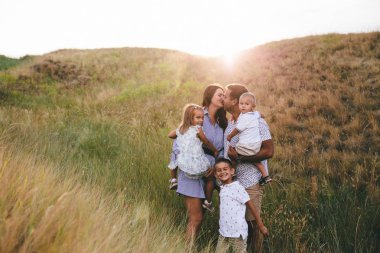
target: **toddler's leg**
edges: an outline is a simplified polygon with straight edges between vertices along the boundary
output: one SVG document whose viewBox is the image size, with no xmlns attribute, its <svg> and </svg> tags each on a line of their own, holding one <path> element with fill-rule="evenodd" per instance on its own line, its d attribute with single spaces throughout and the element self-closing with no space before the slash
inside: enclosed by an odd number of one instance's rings
<svg viewBox="0 0 380 253">
<path fill-rule="evenodd" d="M 176 180 L 177 176 L 177 170 L 179 169 L 176 168 L 172 170 L 170 170 L 170 174 L 172 179 L 175 178 Z"/>
<path fill-rule="evenodd" d="M 268 174 L 266 170 L 265 169 L 265 165 L 264 167 L 263 163 L 260 162 L 258 163 L 253 164 L 255 165 L 262 175 L 262 177 L 264 177 L 268 176 Z"/>
<path fill-rule="evenodd" d="M 206 199 L 204 202 L 202 206 L 206 209 L 212 212 L 214 211 L 214 207 L 212 205 L 212 196 L 214 188 L 214 176 L 212 175 L 210 175 L 206 177 L 206 181 L 205 190 Z"/>
<path fill-rule="evenodd" d="M 169 189 L 172 190 L 176 190 L 178 186 L 177 179 L 177 172 L 178 168 L 174 168 L 176 169 L 170 169 L 171 180 L 170 178 L 169 183 Z"/>
<path fill-rule="evenodd" d="M 213 178 L 207 178 L 205 189 L 206 200 L 210 203 L 211 203 L 212 199 L 213 189 L 214 191 L 214 185 Z"/>
<path fill-rule="evenodd" d="M 255 163 L 255 165 L 261 173 L 262 175 L 261 179 L 259 180 L 259 184 L 262 185 L 264 185 L 271 182 L 272 181 L 271 177 L 270 177 L 265 169 L 265 166 L 261 162 L 259 163 Z"/>
</svg>

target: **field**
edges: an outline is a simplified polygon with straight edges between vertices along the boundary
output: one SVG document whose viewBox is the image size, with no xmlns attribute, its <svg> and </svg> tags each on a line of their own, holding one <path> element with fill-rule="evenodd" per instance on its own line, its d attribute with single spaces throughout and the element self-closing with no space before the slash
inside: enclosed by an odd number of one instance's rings
<svg viewBox="0 0 380 253">
<path fill-rule="evenodd" d="M 258 98 L 258 109 L 263 113 L 270 127 L 275 145 L 275 154 L 268 164 L 275 181 L 265 189 L 262 218 L 269 228 L 271 235 L 265 242 L 266 252 L 380 252 L 380 165 L 379 161 L 380 137 L 380 33 L 347 34 L 331 34 L 274 42 L 242 52 L 233 66 L 228 66 L 220 58 L 203 58 L 175 51 L 160 49 L 125 48 L 89 50 L 61 50 L 40 56 L 27 56 L 20 59 L 0 58 L 0 223 L 0 252 L 182 252 L 185 246 L 183 238 L 186 216 L 182 199 L 167 189 L 169 174 L 167 166 L 172 142 L 166 137 L 169 130 L 177 127 L 183 105 L 189 102 L 200 103 L 203 89 L 208 84 L 217 82 L 223 85 L 233 82 L 245 83 Z M 197 251 L 212 252 L 217 238 L 218 215 L 207 215 L 201 230 Z"/>
</svg>

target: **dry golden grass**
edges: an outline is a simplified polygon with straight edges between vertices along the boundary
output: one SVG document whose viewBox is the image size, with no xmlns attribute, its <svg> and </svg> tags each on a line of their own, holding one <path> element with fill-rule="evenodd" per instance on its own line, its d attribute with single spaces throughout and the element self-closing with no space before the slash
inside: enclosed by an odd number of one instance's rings
<svg viewBox="0 0 380 253">
<path fill-rule="evenodd" d="M 165 217 L 157 218 L 148 203 L 126 203 L 123 192 L 112 196 L 105 194 L 101 188 L 84 186 L 74 176 L 67 178 L 57 175 L 58 168 L 47 164 L 31 156 L 26 156 L 8 150 L 5 146 L 1 146 L 0 153 L 0 197 L 1 201 L 0 210 L 1 217 L 0 238 L 0 252 L 129 252 L 179 252 L 183 246 L 182 236 Z"/>
</svg>

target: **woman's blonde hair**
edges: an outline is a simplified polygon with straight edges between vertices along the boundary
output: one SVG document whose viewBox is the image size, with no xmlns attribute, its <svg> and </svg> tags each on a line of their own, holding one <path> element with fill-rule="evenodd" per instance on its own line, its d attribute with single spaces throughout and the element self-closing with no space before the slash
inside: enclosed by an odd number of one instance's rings
<svg viewBox="0 0 380 253">
<path fill-rule="evenodd" d="M 191 122 L 193 118 L 194 114 L 194 112 L 198 110 L 203 112 L 203 108 L 200 106 L 196 104 L 186 104 L 183 109 L 183 113 L 182 120 L 179 126 L 179 130 L 181 134 L 183 134 L 188 130 L 191 125 Z"/>
</svg>

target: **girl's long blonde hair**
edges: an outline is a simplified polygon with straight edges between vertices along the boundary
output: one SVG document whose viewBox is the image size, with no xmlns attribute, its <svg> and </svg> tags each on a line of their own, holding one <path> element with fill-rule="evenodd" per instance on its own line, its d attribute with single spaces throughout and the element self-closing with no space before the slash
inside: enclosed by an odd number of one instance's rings
<svg viewBox="0 0 380 253">
<path fill-rule="evenodd" d="M 182 135 L 183 134 L 188 130 L 191 125 L 191 122 L 194 115 L 195 110 L 199 110 L 203 112 L 203 108 L 200 106 L 199 105 L 190 103 L 191 104 L 186 104 L 183 109 L 183 113 L 182 120 L 179 126 L 179 131 Z"/>
</svg>

